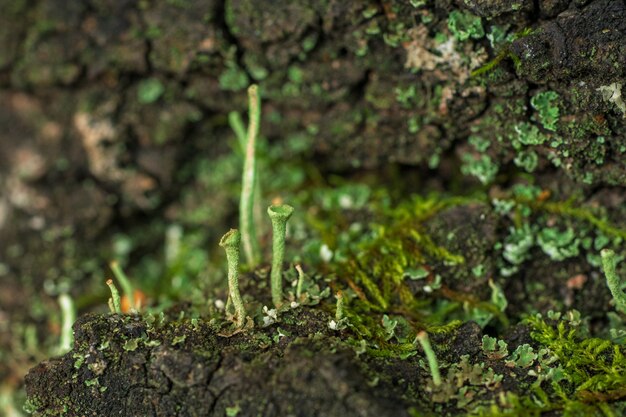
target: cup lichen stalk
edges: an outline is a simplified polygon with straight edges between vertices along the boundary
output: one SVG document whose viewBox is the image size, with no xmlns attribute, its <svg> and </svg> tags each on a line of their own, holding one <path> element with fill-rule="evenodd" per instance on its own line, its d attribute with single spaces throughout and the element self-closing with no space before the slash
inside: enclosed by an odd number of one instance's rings
<svg viewBox="0 0 626 417">
<path fill-rule="evenodd" d="M 76 318 L 76 312 L 73 300 L 69 295 L 64 293 L 59 296 L 58 300 L 61 310 L 61 315 L 62 321 L 60 342 L 58 349 L 60 355 L 68 352 L 71 350 L 73 342 L 73 335 L 72 326 Z"/>
<path fill-rule="evenodd" d="M 255 156 L 255 178 L 254 191 L 253 214 L 255 233 L 264 233 L 258 230 L 262 227 L 263 208 L 260 199 L 262 195 L 261 185 L 258 173 L 259 173 L 261 161 L 256 159 L 256 154 Z M 242 153 L 246 153 L 247 135 L 247 129 L 244 125 L 242 118 L 239 112 L 233 111 L 228 115 L 229 125 L 235 134 L 240 149 Z M 257 148 L 260 138 L 256 137 L 257 144 L 255 145 Z M 254 247 L 258 250 L 258 244 Z M 260 259 L 260 249 L 258 252 Z"/>
<path fill-rule="evenodd" d="M 136 310 L 135 294 L 134 289 L 129 279 L 123 271 L 119 265 L 118 261 L 110 261 L 110 267 L 113 273 L 120 284 L 122 288 L 123 292 L 125 296 L 128 301 L 128 305 L 130 308 L 130 310 Z"/>
<path fill-rule="evenodd" d="M 614 251 L 609 249 L 604 249 L 601 251 L 602 265 L 608 286 L 615 302 L 616 309 L 623 313 L 626 313 L 626 296 L 622 289 L 620 280 L 616 273 L 617 258 Z"/>
<path fill-rule="evenodd" d="M 430 343 L 428 335 L 425 331 L 420 331 L 417 335 L 415 340 L 419 342 L 426 356 L 427 361 L 430 369 L 434 385 L 437 386 L 441 385 L 441 378 L 438 364 L 436 356 L 434 351 Z"/>
<path fill-rule="evenodd" d="M 112 313 L 117 313 L 117 314 L 121 313 L 121 301 L 119 293 L 117 289 L 114 284 L 112 279 L 107 279 L 106 283 L 109 287 L 112 295 L 109 301 L 109 307 Z"/>
<path fill-rule="evenodd" d="M 236 317 L 236 327 L 241 328 L 243 327 L 246 316 L 245 306 L 244 305 L 238 288 L 239 278 L 239 261 L 240 253 L 239 248 L 241 240 L 241 233 L 236 229 L 232 229 L 222 237 L 219 244 L 225 250 L 227 258 L 228 270 L 229 300 L 231 300 L 233 305 L 234 305 Z"/>
<path fill-rule="evenodd" d="M 303 291 L 304 277 L 304 272 L 300 264 L 295 265 L 295 267 L 298 274 L 298 279 L 296 289 L 296 300 L 300 300 Z"/>
<path fill-rule="evenodd" d="M 344 305 L 343 307 L 344 301 L 343 293 L 340 289 L 336 294 L 336 306 L 335 319 L 338 324 L 344 317 Z"/>
<path fill-rule="evenodd" d="M 260 257 L 260 253 L 256 236 L 254 217 L 254 207 L 256 184 L 256 143 L 259 130 L 261 108 L 257 85 L 253 85 L 248 88 L 249 114 L 249 120 L 245 145 L 244 164 L 242 178 L 242 186 L 239 210 L 239 223 L 241 230 L 241 238 L 244 252 L 248 266 L 252 268 L 258 264 Z"/>
<path fill-rule="evenodd" d="M 293 207 L 285 204 L 280 205 L 271 205 L 267 210 L 272 223 L 272 230 L 273 234 L 272 243 L 272 257 L 271 280 L 271 288 L 272 300 L 275 307 L 279 308 L 282 303 L 282 270 L 284 259 L 285 246 L 286 228 L 287 223 L 293 212 Z"/>
</svg>

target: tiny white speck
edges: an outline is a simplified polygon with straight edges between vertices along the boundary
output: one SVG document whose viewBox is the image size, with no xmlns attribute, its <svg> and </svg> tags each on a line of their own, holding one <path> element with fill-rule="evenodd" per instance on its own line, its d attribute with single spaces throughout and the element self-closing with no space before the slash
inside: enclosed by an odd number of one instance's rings
<svg viewBox="0 0 626 417">
<path fill-rule="evenodd" d="M 333 255 L 333 251 L 325 244 L 323 244 L 320 248 L 320 257 L 324 262 L 328 262 L 332 259 Z"/>
<path fill-rule="evenodd" d="M 353 202 L 351 197 L 348 195 L 342 195 L 339 199 L 339 203 L 340 207 L 344 209 L 348 209 L 352 207 L 353 206 Z"/>
</svg>

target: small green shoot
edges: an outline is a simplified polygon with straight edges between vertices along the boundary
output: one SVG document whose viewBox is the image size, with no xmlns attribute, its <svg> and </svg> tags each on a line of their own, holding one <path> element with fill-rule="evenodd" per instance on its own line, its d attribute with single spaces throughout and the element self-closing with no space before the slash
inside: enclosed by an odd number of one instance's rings
<svg viewBox="0 0 626 417">
<path fill-rule="evenodd" d="M 293 207 L 284 204 L 282 205 L 273 205 L 268 208 L 268 214 L 271 220 L 273 233 L 272 248 L 273 253 L 271 275 L 271 285 L 272 301 L 277 309 L 282 303 L 282 268 L 284 260 L 286 229 L 287 222 L 293 213 Z"/>
<path fill-rule="evenodd" d="M 242 328 L 245 322 L 246 314 L 245 308 L 238 288 L 239 270 L 239 259 L 240 255 L 239 248 L 241 240 L 241 233 L 236 229 L 232 229 L 222 237 L 219 244 L 225 251 L 227 256 L 228 272 L 229 297 L 233 304 L 235 309 L 236 319 L 236 328 Z"/>
<path fill-rule="evenodd" d="M 121 301 L 119 293 L 117 289 L 114 284 L 112 279 L 107 279 L 106 283 L 109 287 L 112 295 L 108 302 L 109 306 L 111 312 L 117 314 L 121 313 Z"/>
<path fill-rule="evenodd" d="M 622 290 L 620 280 L 616 273 L 617 258 L 614 251 L 609 249 L 603 249 L 601 252 L 602 264 L 605 275 L 606 276 L 607 284 L 615 302 L 616 309 L 622 313 L 626 313 L 626 296 Z"/>
<path fill-rule="evenodd" d="M 298 279 L 296 289 L 296 300 L 300 300 L 302 294 L 305 274 L 301 266 L 302 265 L 296 264 L 295 268 L 298 274 Z"/>
<path fill-rule="evenodd" d="M 73 337 L 72 325 L 76 319 L 76 312 L 73 300 L 68 294 L 61 294 L 58 299 L 61 310 L 62 321 L 60 342 L 58 348 L 58 353 L 63 354 L 68 352 L 72 349 Z"/>
<path fill-rule="evenodd" d="M 343 319 L 345 315 L 344 312 L 344 308 L 343 306 L 344 302 L 343 298 L 343 293 L 341 290 L 336 293 L 336 311 L 335 318 L 338 323 Z"/>
<path fill-rule="evenodd" d="M 110 267 L 113 273 L 120 284 L 122 288 L 124 294 L 127 299 L 129 304 L 130 310 L 136 310 L 134 289 L 129 279 L 123 271 L 119 265 L 117 261 L 110 262 Z"/>
<path fill-rule="evenodd" d="M 436 356 L 434 351 L 430 343 L 428 335 L 425 331 L 420 331 L 417 335 L 414 343 L 419 342 L 426 356 L 429 366 L 434 385 L 437 386 L 441 385 L 441 378 L 438 364 Z"/>
</svg>

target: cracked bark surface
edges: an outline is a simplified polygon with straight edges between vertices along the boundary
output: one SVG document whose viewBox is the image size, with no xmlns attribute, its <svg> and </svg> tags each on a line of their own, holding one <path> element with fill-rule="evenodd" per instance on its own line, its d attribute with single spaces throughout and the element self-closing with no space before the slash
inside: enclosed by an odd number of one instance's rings
<svg viewBox="0 0 626 417">
<path fill-rule="evenodd" d="M 228 338 L 220 336 L 208 323 L 200 321 L 194 326 L 187 323 L 170 323 L 163 326 L 150 326 L 144 321 L 133 317 L 85 315 L 75 324 L 76 340 L 74 350 L 63 357 L 44 362 L 31 370 L 26 379 L 29 394 L 38 405 L 41 415 L 177 416 L 227 416 L 227 409 L 239 409 L 237 416 L 408 416 L 406 409 L 408 403 L 397 398 L 402 387 L 392 380 L 383 379 L 374 387 L 362 367 L 362 363 L 350 348 L 333 349 L 327 324 L 328 316 L 312 311 L 302 311 L 287 314 L 295 320 L 293 324 L 280 324 L 281 332 L 289 336 L 277 336 L 276 327 L 258 330 L 255 336 L 240 334 Z M 259 344 L 260 335 L 281 339 L 275 346 Z M 413 378 L 419 379 L 421 370 L 412 370 Z"/>
</svg>

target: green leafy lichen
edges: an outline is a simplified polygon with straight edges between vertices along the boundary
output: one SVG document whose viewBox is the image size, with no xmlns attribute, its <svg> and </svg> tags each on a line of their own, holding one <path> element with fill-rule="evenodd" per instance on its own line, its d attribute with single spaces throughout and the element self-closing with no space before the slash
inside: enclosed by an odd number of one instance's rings
<svg viewBox="0 0 626 417">
<path fill-rule="evenodd" d="M 560 110 L 558 104 L 557 104 L 559 97 L 558 93 L 551 91 L 545 91 L 534 95 L 531 99 L 531 104 L 534 109 L 537 110 L 539 120 L 544 128 L 551 131 L 556 131 L 559 118 Z"/>
<path fill-rule="evenodd" d="M 494 180 L 499 168 L 499 164 L 493 160 L 490 156 L 483 154 L 484 155 L 475 156 L 471 154 L 462 154 L 462 161 L 461 172 L 465 175 L 470 175 L 475 177 L 483 184 L 489 184 Z"/>
<path fill-rule="evenodd" d="M 448 27 L 455 38 L 459 41 L 464 41 L 470 39 L 470 38 L 477 39 L 484 37 L 485 33 L 482 24 L 481 18 L 472 14 L 455 10 L 448 15 Z"/>
</svg>

